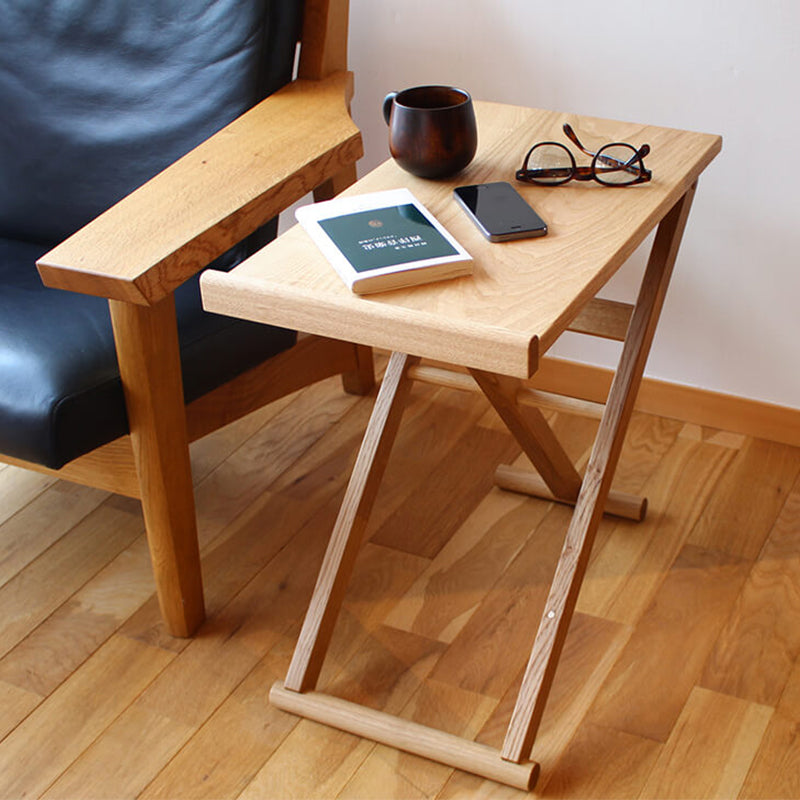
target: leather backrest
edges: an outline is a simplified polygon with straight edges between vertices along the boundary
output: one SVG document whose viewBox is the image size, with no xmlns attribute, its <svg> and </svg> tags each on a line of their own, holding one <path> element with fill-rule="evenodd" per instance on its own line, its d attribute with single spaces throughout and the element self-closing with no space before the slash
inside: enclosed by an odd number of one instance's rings
<svg viewBox="0 0 800 800">
<path fill-rule="evenodd" d="M 302 0 L 1 0 L 0 15 L 0 237 L 47 243 L 60 241 L 264 97 L 291 79 L 295 47 L 301 29 Z"/>
</svg>

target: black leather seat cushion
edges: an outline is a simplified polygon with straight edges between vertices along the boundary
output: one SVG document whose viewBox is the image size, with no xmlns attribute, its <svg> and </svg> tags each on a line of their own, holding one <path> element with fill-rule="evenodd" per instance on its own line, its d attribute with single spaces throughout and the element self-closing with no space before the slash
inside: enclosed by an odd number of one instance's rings
<svg viewBox="0 0 800 800">
<path fill-rule="evenodd" d="M 127 433 L 128 425 L 107 303 L 104 299 L 44 288 L 33 265 L 44 250 L 38 245 L 0 238 L 0 452 L 55 469 L 102 444 Z M 291 345 L 297 339 L 294 332 L 209 314 L 201 310 L 197 280 L 190 280 L 176 291 L 185 399 L 187 403 Z"/>
<path fill-rule="evenodd" d="M 0 198 L 0 452 L 55 468 L 128 430 L 107 305 L 102 299 L 43 288 L 35 268 L 36 258 L 291 78 L 302 4 L 296 0 L 8 0 L 0 4 Z M 210 315 L 201 310 L 196 279 L 176 292 L 186 400 L 191 400 L 295 342 L 295 333 Z"/>
</svg>

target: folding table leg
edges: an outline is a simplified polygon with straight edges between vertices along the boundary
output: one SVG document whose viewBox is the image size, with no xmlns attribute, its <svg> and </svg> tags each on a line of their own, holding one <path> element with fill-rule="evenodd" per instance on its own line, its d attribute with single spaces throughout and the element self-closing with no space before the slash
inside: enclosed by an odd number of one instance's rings
<svg viewBox="0 0 800 800">
<path fill-rule="evenodd" d="M 407 375 L 407 367 L 419 362 L 418 358 L 395 352 L 391 356 L 342 504 L 323 562 L 310 604 L 284 684 L 286 688 L 299 693 L 315 687 L 364 532 L 400 422 L 412 381 Z"/>
<path fill-rule="evenodd" d="M 471 373 L 480 387 L 555 496 L 564 501 L 573 502 L 577 499 L 581 483 L 581 477 L 553 432 L 541 411 L 535 407 L 522 408 L 516 401 L 520 381 L 471 368 Z"/>
<path fill-rule="evenodd" d="M 502 750 L 502 758 L 518 763 L 528 758 L 539 726 L 588 562 L 592 545 L 601 517 L 645 365 L 695 190 L 696 184 L 678 202 L 659 225 L 619 363 L 554 577 Z"/>
</svg>

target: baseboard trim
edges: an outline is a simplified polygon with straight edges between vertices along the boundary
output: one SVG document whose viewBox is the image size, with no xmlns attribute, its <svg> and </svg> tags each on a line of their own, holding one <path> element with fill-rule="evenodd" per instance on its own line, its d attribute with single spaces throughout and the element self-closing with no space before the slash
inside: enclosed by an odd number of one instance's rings
<svg viewBox="0 0 800 800">
<path fill-rule="evenodd" d="M 782 406 L 649 378 L 644 378 L 636 402 L 636 408 L 641 411 L 692 423 L 800 447 L 800 409 Z M 533 387 L 596 402 L 604 402 L 611 384 L 612 370 L 546 356 L 541 362 L 539 370 L 530 382 Z"/>
</svg>

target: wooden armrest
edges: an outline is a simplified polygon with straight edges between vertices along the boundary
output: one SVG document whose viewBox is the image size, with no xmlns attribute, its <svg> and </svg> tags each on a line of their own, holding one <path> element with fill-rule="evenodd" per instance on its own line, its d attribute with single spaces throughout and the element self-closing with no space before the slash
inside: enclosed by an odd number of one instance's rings
<svg viewBox="0 0 800 800">
<path fill-rule="evenodd" d="M 320 81 L 298 80 L 276 92 L 140 187 L 36 262 L 43 281 L 47 286 L 151 306 L 259 226 L 364 155 L 361 136 L 348 111 L 353 79 L 350 72 L 338 72 Z"/>
</svg>

